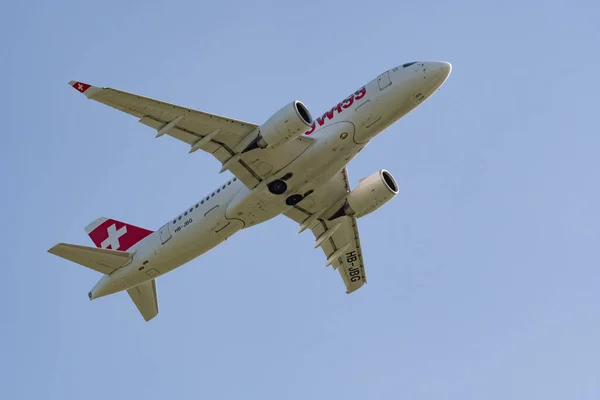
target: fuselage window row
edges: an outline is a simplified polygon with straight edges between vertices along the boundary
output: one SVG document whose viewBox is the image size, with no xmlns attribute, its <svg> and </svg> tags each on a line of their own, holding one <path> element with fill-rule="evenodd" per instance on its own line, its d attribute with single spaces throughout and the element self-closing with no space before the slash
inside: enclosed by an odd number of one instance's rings
<svg viewBox="0 0 600 400">
<path fill-rule="evenodd" d="M 188 212 L 191 213 L 192 212 L 194 208 L 198 208 L 200 204 L 204 204 L 205 200 L 207 203 L 210 198 L 210 197 L 214 197 L 216 193 L 220 193 L 221 189 L 225 189 L 227 186 L 232 185 L 230 184 L 238 179 L 234 177 L 232 180 L 230 180 L 220 188 L 218 189 L 209 196 L 208 196 L 199 203 L 196 204 L 195 207 L 192 207 L 187 211 L 183 214 L 183 216 L 187 216 Z M 173 220 L 173 224 L 175 225 L 179 219 L 180 221 L 182 217 L 181 214 L 177 219 Z"/>
</svg>

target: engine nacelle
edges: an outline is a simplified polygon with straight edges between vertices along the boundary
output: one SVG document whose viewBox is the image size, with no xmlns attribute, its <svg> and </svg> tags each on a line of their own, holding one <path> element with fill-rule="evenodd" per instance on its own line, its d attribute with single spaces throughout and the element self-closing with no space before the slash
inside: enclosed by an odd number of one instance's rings
<svg viewBox="0 0 600 400">
<path fill-rule="evenodd" d="M 264 148 L 269 147 L 274 148 L 304 133 L 311 125 L 313 121 L 312 116 L 301 101 L 293 101 L 282 108 L 268 119 L 259 129 L 259 138 L 257 143 L 259 147 Z"/>
<path fill-rule="evenodd" d="M 381 170 L 359 181 L 358 186 L 351 191 L 347 198 L 347 205 L 345 211 L 346 215 L 352 215 L 359 218 L 368 214 L 376 210 L 395 196 L 398 192 L 398 186 L 392 175 L 387 170 Z"/>
</svg>

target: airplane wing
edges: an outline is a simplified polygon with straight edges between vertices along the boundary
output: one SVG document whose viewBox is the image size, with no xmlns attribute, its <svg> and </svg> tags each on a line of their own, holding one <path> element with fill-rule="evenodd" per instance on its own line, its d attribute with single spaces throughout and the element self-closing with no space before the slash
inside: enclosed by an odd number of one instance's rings
<svg viewBox="0 0 600 400">
<path fill-rule="evenodd" d="M 163 102 L 110 88 L 101 88 L 80 82 L 72 81 L 68 83 L 88 98 L 99 102 L 138 118 L 141 123 L 157 130 L 156 137 L 168 135 L 188 144 L 190 153 L 200 150 L 210 153 L 222 164 L 221 172 L 228 169 L 243 183 L 249 188 L 253 188 L 263 180 L 267 179 L 296 158 L 311 145 L 313 139 L 308 137 L 300 137 L 277 151 L 270 149 L 255 149 L 239 155 L 257 136 L 256 124 L 207 113 Z"/>
<path fill-rule="evenodd" d="M 343 206 L 350 189 L 346 167 L 329 182 L 283 214 L 302 225 L 299 232 L 309 228 L 315 237 L 316 241 L 315 247 L 321 247 L 327 259 L 326 266 L 332 265 L 334 269 L 338 271 L 345 284 L 348 294 L 354 292 L 366 283 L 366 276 L 362 254 L 356 217 L 348 216 L 337 216 L 336 214 Z"/>
</svg>

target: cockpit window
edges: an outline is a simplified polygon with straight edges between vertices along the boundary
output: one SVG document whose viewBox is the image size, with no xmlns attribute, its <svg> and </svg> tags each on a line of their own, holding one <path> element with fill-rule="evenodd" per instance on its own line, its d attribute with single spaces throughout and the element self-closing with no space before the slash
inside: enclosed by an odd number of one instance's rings
<svg viewBox="0 0 600 400">
<path fill-rule="evenodd" d="M 405 68 L 416 63 L 417 62 L 408 62 L 410 63 L 406 63 L 401 66 L 404 68 Z"/>
</svg>

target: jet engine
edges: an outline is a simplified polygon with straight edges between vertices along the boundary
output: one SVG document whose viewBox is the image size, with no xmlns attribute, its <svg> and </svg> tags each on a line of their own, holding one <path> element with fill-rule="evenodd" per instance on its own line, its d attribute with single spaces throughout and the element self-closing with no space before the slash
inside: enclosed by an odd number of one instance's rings
<svg viewBox="0 0 600 400">
<path fill-rule="evenodd" d="M 395 196 L 398 192 L 398 186 L 392 175 L 387 171 L 382 169 L 365 178 L 360 180 L 358 186 L 351 191 L 347 198 L 346 206 L 344 210 L 346 215 L 351 215 L 359 218 L 368 214 L 376 210 Z"/>
<path fill-rule="evenodd" d="M 259 133 L 257 143 L 258 147 L 263 148 L 269 147 L 274 148 L 304 133 L 311 125 L 313 121 L 312 116 L 302 102 L 298 101 L 293 101 L 282 108 L 268 119 L 264 124 L 259 127 Z"/>
</svg>

